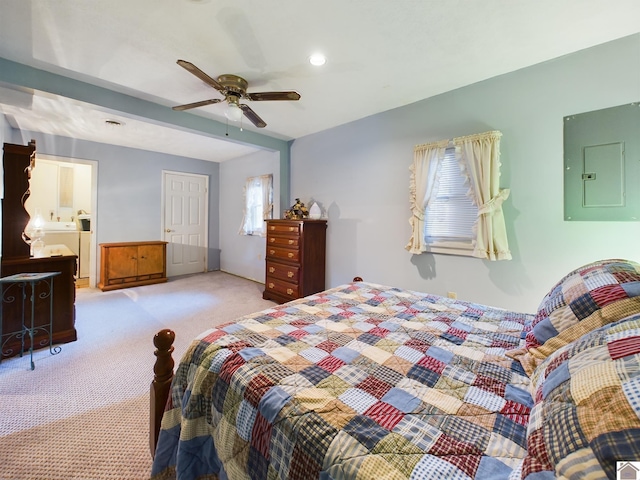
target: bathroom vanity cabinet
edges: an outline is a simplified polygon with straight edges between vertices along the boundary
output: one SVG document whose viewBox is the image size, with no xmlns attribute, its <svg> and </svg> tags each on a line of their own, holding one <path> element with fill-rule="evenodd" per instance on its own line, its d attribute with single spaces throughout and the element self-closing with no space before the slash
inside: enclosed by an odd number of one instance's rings
<svg viewBox="0 0 640 480">
<path fill-rule="evenodd" d="M 100 243 L 101 259 L 100 280 L 98 287 L 104 291 L 165 282 L 167 281 L 166 270 L 166 241 L 145 241 L 143 242 Z"/>
</svg>

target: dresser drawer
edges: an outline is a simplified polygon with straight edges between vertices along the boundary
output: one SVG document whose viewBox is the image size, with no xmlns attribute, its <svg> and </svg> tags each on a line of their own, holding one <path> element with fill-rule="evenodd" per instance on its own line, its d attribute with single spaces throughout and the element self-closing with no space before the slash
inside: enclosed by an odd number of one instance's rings
<svg viewBox="0 0 640 480">
<path fill-rule="evenodd" d="M 267 246 L 267 258 L 271 257 L 274 258 L 287 260 L 295 262 L 298 262 L 300 256 L 298 248 L 293 248 L 275 247 Z"/>
<path fill-rule="evenodd" d="M 280 246 L 297 247 L 299 244 L 299 236 L 274 236 L 268 235 L 267 240 L 267 246 Z"/>
<path fill-rule="evenodd" d="M 290 283 L 281 280 L 275 279 L 267 279 L 265 287 L 267 291 L 271 292 L 287 297 L 292 300 L 299 297 L 299 289 L 298 285 Z"/>
<path fill-rule="evenodd" d="M 299 224 L 295 223 L 273 223 L 269 222 L 267 230 L 267 233 L 284 234 L 295 235 L 299 235 L 300 230 L 299 229 Z"/>
<path fill-rule="evenodd" d="M 273 278 L 286 280 L 288 282 L 298 284 L 299 280 L 299 266 L 292 266 L 270 261 L 266 261 L 266 267 L 267 277 L 268 281 Z"/>
</svg>

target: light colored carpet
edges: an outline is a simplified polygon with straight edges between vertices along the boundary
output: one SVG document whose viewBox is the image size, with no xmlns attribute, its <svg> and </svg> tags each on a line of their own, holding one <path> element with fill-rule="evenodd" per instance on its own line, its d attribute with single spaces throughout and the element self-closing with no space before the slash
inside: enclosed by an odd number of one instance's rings
<svg viewBox="0 0 640 480">
<path fill-rule="evenodd" d="M 149 477 L 151 462 L 148 444 L 148 392 L 153 373 L 154 354 L 153 335 L 162 328 L 172 328 L 176 333 L 174 358 L 177 363 L 193 338 L 210 327 L 274 305 L 260 297 L 264 286 L 220 271 L 172 279 L 168 283 L 107 292 L 94 289 L 77 290 L 76 317 L 78 341 L 62 345 L 61 353 L 52 357 L 46 348 L 34 353 L 35 371 L 30 370 L 28 357 L 4 359 L 0 365 L 0 480 L 76 480 L 99 480 L 103 479 L 140 480 Z"/>
</svg>

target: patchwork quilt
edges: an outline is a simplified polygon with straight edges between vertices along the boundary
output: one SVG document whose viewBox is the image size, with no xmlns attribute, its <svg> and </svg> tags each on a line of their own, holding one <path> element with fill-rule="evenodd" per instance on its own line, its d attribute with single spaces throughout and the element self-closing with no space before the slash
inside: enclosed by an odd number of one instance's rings
<svg viewBox="0 0 640 480">
<path fill-rule="evenodd" d="M 504 352 L 521 347 L 533 316 L 417 292 L 357 282 L 256 313 L 209 330 L 194 341 L 179 363 L 164 416 L 151 478 L 290 479 L 398 479 L 453 478 L 504 479 L 519 478 L 526 451 L 527 424 L 533 403 L 529 380 L 519 362 L 507 357 Z"/>
</svg>

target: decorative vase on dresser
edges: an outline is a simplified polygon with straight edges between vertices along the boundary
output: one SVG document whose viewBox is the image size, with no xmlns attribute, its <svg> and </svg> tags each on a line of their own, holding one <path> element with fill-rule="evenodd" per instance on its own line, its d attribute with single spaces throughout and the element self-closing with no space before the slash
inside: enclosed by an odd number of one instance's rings
<svg viewBox="0 0 640 480">
<path fill-rule="evenodd" d="M 263 298 L 283 303 L 325 290 L 326 227 L 327 229 L 327 220 L 304 220 L 267 220 L 265 289 L 263 294 Z"/>
</svg>

